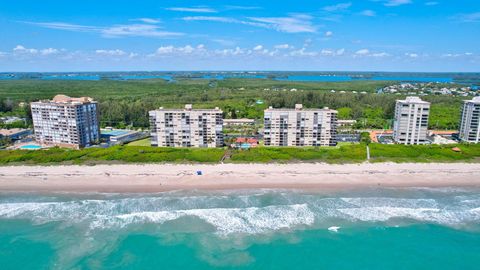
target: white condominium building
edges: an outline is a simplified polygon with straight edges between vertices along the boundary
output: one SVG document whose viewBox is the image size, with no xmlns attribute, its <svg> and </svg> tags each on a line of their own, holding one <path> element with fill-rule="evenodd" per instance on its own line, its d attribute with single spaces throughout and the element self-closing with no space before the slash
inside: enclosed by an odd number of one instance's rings
<svg viewBox="0 0 480 270">
<path fill-rule="evenodd" d="M 470 100 L 465 100 L 463 106 L 461 116 L 459 135 L 460 140 L 467 142 L 476 143 L 480 143 L 480 97 L 478 96 Z"/>
<path fill-rule="evenodd" d="M 396 101 L 393 138 L 396 143 L 405 144 L 423 144 L 427 143 L 428 126 L 428 122 L 430 107 L 430 103 L 422 100 L 418 97 L 408 97 L 404 100 L 398 100 Z"/>
<path fill-rule="evenodd" d="M 265 146 L 336 146 L 337 111 L 328 108 L 320 109 L 303 109 L 302 104 L 296 104 L 294 109 L 275 109 L 271 107 L 264 111 L 264 142 Z"/>
<path fill-rule="evenodd" d="M 222 147 L 224 143 L 223 132 L 223 113 L 219 108 L 211 109 L 192 109 L 192 104 L 187 104 L 184 109 L 166 109 L 162 108 L 155 110 L 149 112 L 151 132 L 151 142 L 152 146 L 167 147 Z"/>
<path fill-rule="evenodd" d="M 37 142 L 48 145 L 55 145 L 63 147 L 81 148 L 98 142 L 100 138 L 98 104 L 89 97 L 72 98 L 64 95 L 57 95 L 51 100 L 32 102 L 31 107 L 35 138 Z"/>
</svg>

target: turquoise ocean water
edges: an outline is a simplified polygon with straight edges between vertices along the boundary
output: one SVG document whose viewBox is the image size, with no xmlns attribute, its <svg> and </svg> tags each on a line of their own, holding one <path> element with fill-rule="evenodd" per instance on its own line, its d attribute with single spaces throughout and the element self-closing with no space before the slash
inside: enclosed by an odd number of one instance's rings
<svg viewBox="0 0 480 270">
<path fill-rule="evenodd" d="M 411 188 L 407 189 L 384 189 L 350 190 L 338 192 L 307 192 L 279 190 L 232 191 L 224 192 L 171 192 L 155 194 L 97 194 L 83 195 L 61 194 L 52 195 L 0 194 L 0 269 L 302 269 L 480 269 L 480 189 L 442 188 L 438 189 Z M 336 233 L 333 227 L 340 227 Z"/>
</svg>

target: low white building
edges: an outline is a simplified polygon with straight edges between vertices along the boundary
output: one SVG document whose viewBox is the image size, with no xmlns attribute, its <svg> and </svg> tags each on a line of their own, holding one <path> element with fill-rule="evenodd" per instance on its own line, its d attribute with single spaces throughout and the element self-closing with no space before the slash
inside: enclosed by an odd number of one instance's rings
<svg viewBox="0 0 480 270">
<path fill-rule="evenodd" d="M 148 133 L 134 130 L 116 129 L 110 128 L 106 128 L 101 130 L 101 138 L 105 140 L 111 145 L 126 143 L 148 137 Z"/>
<path fill-rule="evenodd" d="M 224 145 L 223 126 L 223 113 L 219 108 L 211 109 L 193 109 L 191 104 L 187 104 L 184 109 L 167 109 L 161 108 L 149 112 L 151 132 L 151 142 L 152 146 L 167 147 L 221 147 Z"/>
<path fill-rule="evenodd" d="M 223 125 L 226 126 L 243 126 L 248 125 L 252 126 L 255 125 L 255 119 L 242 118 L 240 119 L 224 119 L 223 121 Z"/>
<path fill-rule="evenodd" d="M 11 129 L 0 129 L 0 138 L 5 137 L 14 140 L 19 140 L 32 134 L 32 132 L 30 129 L 26 129 L 15 128 Z"/>
</svg>

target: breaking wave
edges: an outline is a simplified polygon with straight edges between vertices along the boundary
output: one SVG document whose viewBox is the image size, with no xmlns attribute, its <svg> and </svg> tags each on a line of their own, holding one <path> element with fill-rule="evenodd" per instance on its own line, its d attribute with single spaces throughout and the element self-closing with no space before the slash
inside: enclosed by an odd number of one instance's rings
<svg viewBox="0 0 480 270">
<path fill-rule="evenodd" d="M 261 207 L 233 208 L 209 208 L 155 211 L 141 211 L 148 209 L 148 206 L 139 208 L 132 206 L 121 209 L 126 202 L 119 201 L 85 200 L 71 202 L 11 203 L 0 204 L 0 218 L 14 219 L 29 219 L 38 224 L 57 221 L 72 225 L 76 224 L 89 223 L 90 229 L 124 228 L 136 224 L 160 224 L 186 217 L 195 217 L 215 227 L 217 233 L 221 234 L 240 233 L 261 233 L 274 230 L 288 229 L 295 226 L 314 224 L 314 214 L 306 204 L 280 205 Z"/>
<path fill-rule="evenodd" d="M 167 221 L 171 221 L 184 217 L 196 217 L 214 226 L 219 234 L 242 233 L 261 233 L 273 230 L 288 229 L 294 226 L 303 225 L 311 225 L 314 221 L 314 214 L 309 210 L 308 205 L 297 205 L 271 206 L 260 208 L 253 207 L 249 208 L 224 208 L 202 209 L 196 209 L 172 211 L 148 212 L 141 212 L 119 215 L 112 217 L 108 217 L 104 219 L 100 219 L 92 225 L 104 228 L 117 227 L 123 227 L 133 224 L 156 223 L 161 224 Z"/>
<path fill-rule="evenodd" d="M 149 224 L 174 227 L 189 231 L 197 229 L 208 230 L 220 235 L 227 235 L 235 233 L 258 234 L 281 230 L 292 230 L 306 228 L 327 228 L 338 223 L 373 222 L 384 222 L 395 219 L 411 220 L 456 227 L 480 223 L 480 194 L 459 194 L 453 193 L 437 197 L 421 198 L 417 195 L 404 197 L 377 197 L 373 196 L 357 197 L 335 197 L 316 194 L 304 194 L 296 192 L 274 191 L 261 191 L 250 193 L 237 194 L 231 193 L 198 195 L 175 193 L 127 197 L 116 197 L 106 196 L 99 199 L 71 199 L 59 198 L 49 201 L 42 199 L 36 202 L 29 199 L 22 203 L 18 198 L 10 200 L 3 198 L 0 202 L 0 219 L 25 219 L 37 224 L 59 222 L 65 226 L 85 226 L 89 231 L 115 229 L 122 229 Z"/>
</svg>

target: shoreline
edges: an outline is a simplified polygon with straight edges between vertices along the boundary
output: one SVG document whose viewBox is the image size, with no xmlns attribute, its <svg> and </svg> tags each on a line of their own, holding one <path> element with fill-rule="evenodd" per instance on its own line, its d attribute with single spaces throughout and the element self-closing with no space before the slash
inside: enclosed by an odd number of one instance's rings
<svg viewBox="0 0 480 270">
<path fill-rule="evenodd" d="M 244 164 L 188 165 L 108 165 L 86 166 L 79 165 L 59 166 L 20 166 L 0 167 L 0 192 L 63 192 L 82 193 L 89 192 L 112 193 L 152 193 L 177 190 L 226 190 L 249 189 L 265 189 L 334 190 L 375 187 L 480 187 L 480 164 L 464 163 L 370 163 L 335 165 L 320 163 L 300 163 L 298 164 Z M 201 171 L 203 175 L 197 175 L 197 171 Z"/>
</svg>

